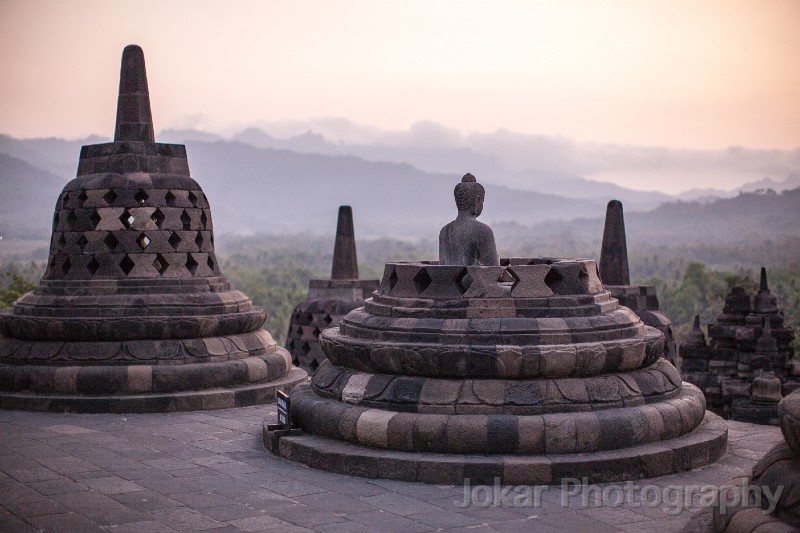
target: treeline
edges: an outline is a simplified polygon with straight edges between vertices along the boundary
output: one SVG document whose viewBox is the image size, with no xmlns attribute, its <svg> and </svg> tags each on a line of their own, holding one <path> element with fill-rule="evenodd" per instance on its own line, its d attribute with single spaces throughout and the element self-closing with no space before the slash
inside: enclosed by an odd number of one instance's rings
<svg viewBox="0 0 800 533">
<path fill-rule="evenodd" d="M 791 239 L 780 243 L 762 242 L 733 246 L 682 246 L 677 248 L 639 247 L 630 256 L 630 268 L 634 282 L 657 286 L 661 309 L 673 322 L 679 343 L 685 339 L 695 315 L 700 315 L 703 325 L 715 320 L 724 306 L 725 297 L 733 286 L 744 286 L 752 295 L 757 291 L 759 267 L 768 267 L 769 285 L 789 323 L 800 333 L 800 239 Z M 256 304 L 267 309 L 269 316 L 265 326 L 281 344 L 285 341 L 291 313 L 295 305 L 306 298 L 309 279 L 330 277 L 334 236 L 292 235 L 272 236 L 260 235 L 247 237 L 227 237 L 219 243 L 217 251 L 223 273 L 234 287 L 248 295 Z M 438 246 L 432 239 L 414 242 L 395 239 L 358 240 L 359 271 L 361 279 L 381 279 L 385 262 L 436 259 Z M 20 295 L 29 290 L 42 275 L 45 265 L 43 261 L 0 263 L 0 308 L 7 307 Z M 501 255 L 522 257 L 551 256 L 570 256 L 597 257 L 599 253 L 591 248 L 569 241 L 547 245 L 532 238 L 530 246 L 520 241 L 514 246 L 501 246 Z M 795 348 L 800 355 L 800 334 Z"/>
</svg>

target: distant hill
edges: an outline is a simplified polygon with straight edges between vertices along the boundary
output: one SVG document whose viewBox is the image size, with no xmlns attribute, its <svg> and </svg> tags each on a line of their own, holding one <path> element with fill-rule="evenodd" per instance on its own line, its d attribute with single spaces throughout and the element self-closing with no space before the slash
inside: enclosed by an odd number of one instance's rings
<svg viewBox="0 0 800 533">
<path fill-rule="evenodd" d="M 455 212 L 452 191 L 461 176 L 426 173 L 405 164 L 365 161 L 356 157 L 303 154 L 286 150 L 260 149 L 238 143 L 217 142 L 213 143 L 192 143 L 187 146 L 193 175 L 203 186 L 212 204 L 217 227 L 224 231 L 241 233 L 314 231 L 327 232 L 335 226 L 336 209 L 339 204 L 353 205 L 359 234 L 416 238 L 429 233 L 438 235 L 438 229 L 452 218 Z M 565 219 L 602 212 L 605 203 L 511 189 L 486 184 L 487 198 L 483 219 L 488 222 L 516 221 L 528 225 L 551 219 Z"/>
<path fill-rule="evenodd" d="M 575 174 L 544 168 L 535 168 L 523 171 L 511 170 L 495 156 L 485 153 L 479 153 L 467 147 L 450 147 L 434 142 L 424 146 L 403 144 L 395 145 L 377 143 L 335 143 L 326 139 L 323 135 L 309 131 L 284 139 L 277 138 L 257 128 L 248 128 L 232 136 L 230 140 L 259 148 L 286 150 L 307 154 L 353 156 L 372 162 L 384 162 L 408 164 L 427 173 L 455 175 L 470 171 L 485 183 L 506 184 L 515 189 L 586 200 L 603 201 L 613 197 L 626 201 L 631 209 L 648 210 L 672 198 L 668 195 L 651 191 L 637 191 L 621 187 L 611 183 L 590 180 Z M 158 137 L 167 141 L 190 144 L 196 141 L 222 140 L 217 136 L 192 130 L 164 130 Z"/>
<path fill-rule="evenodd" d="M 775 180 L 768 177 L 755 181 L 747 183 L 731 191 L 725 191 L 718 189 L 693 189 L 678 195 L 678 199 L 685 201 L 700 201 L 705 202 L 716 199 L 723 198 L 731 198 L 743 192 L 748 192 L 765 191 L 770 189 L 776 192 L 794 189 L 800 187 L 800 173 L 792 173 L 782 180 Z"/>
<path fill-rule="evenodd" d="M 0 153 L 0 226 L 0 235 L 5 239 L 33 239 L 49 236 L 56 201 L 66 181 L 63 177 L 32 166 L 18 159 Z"/>
<path fill-rule="evenodd" d="M 192 175 L 201 183 L 212 205 L 216 230 L 221 233 L 296 232 L 326 232 L 334 226 L 338 204 L 348 204 L 354 207 L 360 233 L 366 235 L 388 235 L 406 238 L 416 238 L 428 232 L 434 233 L 454 215 L 452 189 L 461 176 L 426 173 L 405 164 L 366 161 L 352 156 L 337 156 L 302 153 L 287 150 L 261 149 L 235 142 L 205 142 L 200 140 L 186 143 Z M 76 141 L 41 140 L 21 141 L 6 137 L 0 140 L 0 150 L 10 150 L 21 157 L 2 156 L 9 162 L 0 169 L 5 190 L 16 191 L 0 207 L 0 216 L 10 228 L 10 220 L 25 220 L 24 225 L 15 222 L 15 234 L 24 226 L 48 236 L 53 204 L 63 184 L 75 175 L 79 151 Z M 483 220 L 490 222 L 515 221 L 528 225 L 551 219 L 563 219 L 602 212 L 604 202 L 570 198 L 487 185 L 487 199 Z M 47 170 L 34 168 L 39 150 L 52 154 L 52 158 L 40 158 Z M 71 172 L 53 173 L 50 169 L 66 168 L 67 151 L 71 152 Z M 31 175 L 48 186 L 28 186 L 37 181 Z"/>
<path fill-rule="evenodd" d="M 584 199 L 605 199 L 613 196 L 625 202 L 630 210 L 650 210 L 668 198 L 656 191 L 668 188 L 678 191 L 714 183 L 747 183 L 770 179 L 779 185 L 784 177 L 800 172 L 800 149 L 757 149 L 735 146 L 716 149 L 687 149 L 658 146 L 625 145 L 579 141 L 559 136 L 527 134 L 501 129 L 491 132 L 464 132 L 430 121 L 420 121 L 403 130 L 386 130 L 355 123 L 345 118 L 324 117 L 303 121 L 261 122 L 226 138 L 254 146 L 333 155 L 352 155 L 371 161 L 406 163 L 428 173 L 458 174 L 469 170 L 484 181 L 517 189 Z M 203 132 L 166 130 L 159 134 L 179 142 L 209 135 Z M 709 196 L 728 197 L 739 191 L 713 191 L 680 198 L 688 200 Z M 794 186 L 775 185 L 776 190 L 788 189 Z M 613 184 L 626 184 L 615 189 Z"/>
<path fill-rule="evenodd" d="M 32 166 L 46 170 L 53 174 L 70 178 L 75 178 L 80 150 L 83 145 L 107 142 L 111 139 L 95 136 L 91 136 L 83 139 L 73 140 L 68 140 L 57 138 L 17 139 L 0 133 L 0 153 L 22 160 Z"/>
<path fill-rule="evenodd" d="M 800 187 L 779 193 L 765 191 L 742 193 L 732 198 L 717 199 L 709 202 L 669 202 L 650 212 L 625 212 L 625 224 L 629 251 L 656 248 L 678 248 L 702 245 L 709 249 L 730 247 L 763 247 L 766 255 L 800 258 L 800 226 L 797 222 L 800 211 Z M 557 222 L 547 222 L 527 228 L 517 225 L 509 225 L 504 228 L 503 243 L 510 248 L 529 246 L 529 242 L 541 242 L 544 254 L 549 249 L 564 253 L 585 253 L 584 250 L 596 250 L 598 254 L 603 232 L 604 216 Z M 769 251 L 769 247 L 782 246 L 789 248 Z"/>
<path fill-rule="evenodd" d="M 800 213 L 800 187 L 778 193 L 771 191 L 742 192 L 733 198 L 720 199 L 709 203 L 687 202 L 670 202 L 649 213 L 632 213 L 626 216 L 626 227 L 635 240 L 639 234 L 652 239 L 677 240 L 685 244 L 707 242 L 741 243 L 781 238 L 800 235 L 798 220 Z"/>
<path fill-rule="evenodd" d="M 453 172 L 426 172 L 406 163 L 378 161 L 336 153 L 336 145 L 313 133 L 286 140 L 274 139 L 260 130 L 244 131 L 238 136 L 249 143 L 220 140 L 217 136 L 185 130 L 163 133 L 158 139 L 173 142 L 186 141 L 192 173 L 208 194 L 213 210 L 217 233 L 266 234 L 330 233 L 335 226 L 336 209 L 341 203 L 354 206 L 357 230 L 361 237 L 392 236 L 402 238 L 435 240 L 439 228 L 454 216 L 452 190 L 461 174 Z M 643 204 L 627 200 L 634 191 L 573 176 L 542 171 L 538 177 L 545 192 L 515 189 L 486 183 L 487 197 L 483 220 L 503 230 L 502 240 L 509 243 L 529 241 L 579 245 L 601 239 L 606 202 L 612 198 L 621 199 L 625 205 L 629 242 L 668 245 L 695 243 L 745 242 L 773 237 L 798 235 L 797 214 L 800 210 L 797 192 L 769 193 L 742 193 L 730 199 L 714 199 L 712 191 L 698 191 L 698 201 L 676 201 L 665 194 L 656 209 L 638 213 L 635 206 Z M 16 139 L 0 134 L 0 234 L 48 239 L 53 205 L 62 186 L 75 175 L 81 144 L 104 141 L 96 137 L 83 140 L 39 139 Z M 487 157 L 462 148 L 430 150 L 431 159 L 439 150 L 444 161 L 454 161 L 460 156 L 480 169 L 481 161 L 489 165 Z M 742 186 L 742 190 L 790 187 L 800 176 L 795 173 L 783 181 L 763 180 Z M 271 148 L 253 146 L 259 143 L 276 145 Z M 316 149 L 332 153 L 311 153 Z"/>
</svg>

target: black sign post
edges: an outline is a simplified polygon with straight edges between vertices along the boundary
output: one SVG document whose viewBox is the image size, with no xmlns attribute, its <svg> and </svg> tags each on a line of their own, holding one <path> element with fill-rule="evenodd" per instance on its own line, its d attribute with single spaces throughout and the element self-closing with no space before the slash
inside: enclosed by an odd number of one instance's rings
<svg viewBox="0 0 800 533">
<path fill-rule="evenodd" d="M 281 391 L 277 391 L 276 396 L 277 412 L 278 424 L 267 424 L 266 428 L 271 442 L 267 443 L 265 438 L 265 445 L 270 446 L 275 451 L 277 451 L 278 441 L 281 437 L 302 435 L 302 430 L 292 424 L 290 412 L 290 399 L 289 395 Z"/>
<path fill-rule="evenodd" d="M 288 395 L 281 391 L 277 391 L 276 401 L 277 403 L 278 424 L 282 426 L 283 429 L 291 429 L 291 424 L 289 412 L 290 400 Z"/>
</svg>

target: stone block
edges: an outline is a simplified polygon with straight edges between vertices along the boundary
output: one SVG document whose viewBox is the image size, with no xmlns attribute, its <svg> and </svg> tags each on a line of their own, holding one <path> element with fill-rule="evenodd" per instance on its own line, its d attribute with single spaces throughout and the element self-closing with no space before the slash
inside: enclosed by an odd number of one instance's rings
<svg viewBox="0 0 800 533">
<path fill-rule="evenodd" d="M 553 480 L 550 460 L 543 456 L 537 457 L 521 457 L 509 456 L 504 458 L 503 463 L 503 473 L 502 478 L 504 484 L 513 485 L 549 485 Z"/>
<path fill-rule="evenodd" d="M 357 422 L 356 427 L 356 436 L 359 443 L 369 446 L 382 448 L 386 448 L 388 443 L 388 433 L 389 421 L 396 413 L 383 411 L 375 409 L 368 409 L 362 413 Z"/>
<path fill-rule="evenodd" d="M 152 367 L 149 365 L 131 365 L 127 367 L 128 372 L 127 381 L 127 388 L 129 392 L 148 392 L 153 390 L 152 375 Z"/>
<path fill-rule="evenodd" d="M 63 367 L 55 369 L 54 382 L 54 391 L 73 394 L 77 392 L 77 376 L 79 367 L 71 366 Z"/>
<path fill-rule="evenodd" d="M 512 297 L 519 298 L 527 298 L 548 297 L 554 294 L 552 290 L 546 283 L 545 279 L 550 270 L 550 265 L 514 265 L 508 267 L 508 271 L 515 279 L 511 291 Z"/>
<path fill-rule="evenodd" d="M 599 410 L 595 412 L 600 424 L 601 432 L 599 443 L 599 449 L 604 450 L 610 450 L 630 445 L 632 439 L 634 428 L 633 410 L 629 409 L 609 409 L 605 410 Z"/>
<path fill-rule="evenodd" d="M 486 453 L 490 448 L 488 444 L 487 433 L 487 417 L 480 415 L 462 415 L 447 417 L 446 435 L 447 449 L 449 453 L 470 454 L 475 454 Z"/>
<path fill-rule="evenodd" d="M 458 399 L 462 386 L 462 382 L 454 380 L 432 379 L 427 379 L 424 383 L 419 398 L 419 404 L 454 404 Z"/>
<path fill-rule="evenodd" d="M 462 458 L 439 457 L 421 453 L 418 462 L 418 470 L 417 481 L 425 483 L 450 484 L 459 484 L 463 482 L 464 477 L 464 462 Z"/>
<path fill-rule="evenodd" d="M 342 401 L 352 404 L 358 404 L 362 402 L 368 385 L 372 375 L 368 374 L 352 374 L 348 380 L 342 391 L 341 396 Z"/>
<path fill-rule="evenodd" d="M 406 413 L 396 413 L 389 421 L 387 436 L 387 447 L 394 450 L 410 451 L 414 451 L 414 425 L 417 415 Z"/>
<path fill-rule="evenodd" d="M 518 416 L 506 415 L 489 415 L 487 421 L 487 445 L 489 453 L 496 454 L 511 454 L 516 453 L 519 446 Z"/>
<path fill-rule="evenodd" d="M 446 449 L 447 443 L 447 424 L 449 416 L 443 415 L 432 415 L 420 415 L 415 421 L 413 433 L 414 449 L 418 451 L 425 452 L 429 451 L 438 452 Z"/>
<path fill-rule="evenodd" d="M 559 414 L 544 415 L 545 445 L 545 452 L 548 454 L 556 454 L 575 453 L 577 446 L 576 419 L 570 414 Z"/>
<path fill-rule="evenodd" d="M 575 451 L 580 453 L 587 452 L 592 452 L 600 449 L 600 445 L 602 436 L 602 430 L 599 418 L 595 413 L 575 413 L 573 416 L 575 421 L 576 435 L 576 440 Z"/>
</svg>

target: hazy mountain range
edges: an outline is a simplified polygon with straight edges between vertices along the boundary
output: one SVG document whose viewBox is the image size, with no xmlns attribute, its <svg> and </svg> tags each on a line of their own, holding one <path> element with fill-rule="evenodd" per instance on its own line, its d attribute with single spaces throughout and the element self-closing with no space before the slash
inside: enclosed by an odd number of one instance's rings
<svg viewBox="0 0 800 533">
<path fill-rule="evenodd" d="M 217 233 L 329 233 L 335 225 L 336 209 L 341 203 L 354 206 L 358 236 L 385 236 L 435 238 L 439 228 L 453 217 L 452 189 L 464 171 L 473 171 L 486 186 L 487 197 L 483 220 L 492 224 L 509 224 L 530 227 L 550 221 L 603 218 L 607 201 L 614 198 L 623 200 L 627 214 L 652 209 L 679 198 L 661 193 L 634 191 L 613 184 L 586 179 L 578 171 L 578 161 L 587 159 L 585 154 L 573 154 L 571 164 L 563 149 L 570 142 L 542 138 L 538 149 L 543 151 L 548 143 L 555 152 L 543 168 L 524 170 L 521 166 L 528 153 L 513 157 L 513 141 L 489 153 L 462 144 L 465 137 L 443 142 L 432 124 L 428 144 L 422 143 L 426 128 L 419 126 L 413 141 L 408 137 L 383 138 L 381 142 L 330 141 L 323 135 L 310 132 L 282 139 L 256 129 L 245 130 L 228 139 L 195 130 L 168 130 L 157 135 L 158 141 L 186 143 L 192 175 L 202 185 L 212 205 Z M 17 139 L 0 134 L 0 235 L 22 238 L 48 238 L 54 203 L 63 185 L 75 175 L 81 145 L 106 141 L 98 137 L 69 141 L 58 139 Z M 697 191 L 685 197 L 707 200 L 744 191 L 768 188 L 783 190 L 800 186 L 800 171 L 776 181 L 761 177 L 735 191 Z M 792 151 L 770 154 L 745 153 L 752 167 L 760 156 L 763 165 L 790 170 L 798 154 Z M 692 225 L 689 219 L 677 223 L 660 220 L 659 209 L 651 216 L 661 224 Z M 536 142 L 526 146 L 535 153 Z M 497 176 L 503 177 L 502 185 L 497 184 Z M 678 212 L 677 208 L 664 208 L 669 212 Z M 484 141 L 498 142 L 499 136 Z M 684 165 L 690 157 L 683 153 Z"/>
<path fill-rule="evenodd" d="M 223 136 L 188 130 L 168 130 L 161 132 L 160 137 L 174 142 L 228 140 L 262 147 L 332 155 L 353 155 L 371 161 L 407 163 L 425 172 L 455 174 L 471 171 L 483 181 L 518 189 L 582 198 L 615 196 L 636 208 L 651 208 L 666 199 L 665 194 L 651 191 L 670 191 L 681 199 L 734 196 L 739 192 L 736 188 L 701 190 L 714 183 L 746 184 L 768 178 L 779 184 L 789 175 L 800 173 L 800 150 L 759 150 L 737 147 L 715 150 L 697 150 L 581 142 L 561 137 L 524 134 L 501 130 L 490 133 L 463 133 L 432 122 L 420 122 L 404 131 L 387 131 L 354 123 L 346 119 L 324 118 L 311 121 L 268 122 Z"/>
</svg>

